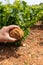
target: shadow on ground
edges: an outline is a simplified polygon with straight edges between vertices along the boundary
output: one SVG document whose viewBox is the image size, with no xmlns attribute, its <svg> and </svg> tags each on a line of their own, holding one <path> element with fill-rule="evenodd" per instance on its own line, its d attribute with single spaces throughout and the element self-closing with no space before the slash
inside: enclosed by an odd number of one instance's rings
<svg viewBox="0 0 43 65">
<path fill-rule="evenodd" d="M 13 57 L 17 58 L 21 55 L 17 54 L 17 52 L 19 48 L 20 47 L 15 46 L 13 43 L 9 44 L 11 43 L 8 44 L 0 43 L 0 61 L 4 60 L 5 59 L 9 59 L 7 58 Z"/>
</svg>

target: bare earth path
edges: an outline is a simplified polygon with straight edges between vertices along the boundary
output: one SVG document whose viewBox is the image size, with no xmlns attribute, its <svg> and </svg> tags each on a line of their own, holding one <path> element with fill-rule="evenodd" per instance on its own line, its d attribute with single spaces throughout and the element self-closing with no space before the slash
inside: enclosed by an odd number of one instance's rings
<svg viewBox="0 0 43 65">
<path fill-rule="evenodd" d="M 20 48 L 16 48 L 13 46 L 8 46 L 10 47 L 5 46 L 7 47 L 0 45 L 0 65 L 43 65 L 43 25 L 41 29 L 40 27 L 38 28 L 36 27 L 30 30 L 31 31 L 29 36 L 28 34 L 28 36 L 24 42 L 22 42 L 23 46 L 18 47 Z"/>
</svg>

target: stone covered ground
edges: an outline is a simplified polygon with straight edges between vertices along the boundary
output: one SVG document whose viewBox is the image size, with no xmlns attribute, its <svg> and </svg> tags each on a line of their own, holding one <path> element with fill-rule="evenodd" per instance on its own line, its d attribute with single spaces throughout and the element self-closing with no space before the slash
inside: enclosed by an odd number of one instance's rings
<svg viewBox="0 0 43 65">
<path fill-rule="evenodd" d="M 30 33 L 27 38 L 23 41 L 21 46 L 20 47 L 16 47 L 16 48 L 12 45 L 6 44 L 8 45 L 0 44 L 0 65 L 43 65 L 43 25 L 35 25 L 30 29 Z"/>
</svg>

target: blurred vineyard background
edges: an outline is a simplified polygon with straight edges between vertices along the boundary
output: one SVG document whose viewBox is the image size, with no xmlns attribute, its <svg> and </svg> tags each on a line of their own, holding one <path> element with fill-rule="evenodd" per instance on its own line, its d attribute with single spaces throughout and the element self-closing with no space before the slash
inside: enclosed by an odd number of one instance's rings
<svg viewBox="0 0 43 65">
<path fill-rule="evenodd" d="M 21 27 L 29 27 L 35 23 L 35 22 L 39 21 L 43 21 L 43 3 L 41 3 L 38 5 L 31 5 L 33 6 L 26 5 L 28 4 L 24 1 L 21 2 L 20 0 L 15 0 L 15 1 L 12 6 L 10 3 L 3 5 L 0 1 L 0 28 L 5 25 L 16 24 L 20 26 Z"/>
</svg>

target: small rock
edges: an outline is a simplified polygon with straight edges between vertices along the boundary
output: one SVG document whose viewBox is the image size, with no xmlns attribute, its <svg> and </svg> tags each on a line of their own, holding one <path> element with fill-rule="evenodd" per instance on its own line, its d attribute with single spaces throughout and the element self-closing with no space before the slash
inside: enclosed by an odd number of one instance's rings
<svg viewBox="0 0 43 65">
<path fill-rule="evenodd" d="M 3 53 L 3 49 L 0 50 L 1 52 L 2 53 Z"/>
<path fill-rule="evenodd" d="M 31 54 L 29 54 L 30 59 L 31 58 Z"/>
<path fill-rule="evenodd" d="M 24 48 L 26 45 L 27 44 L 23 44 Z"/>
<path fill-rule="evenodd" d="M 37 65 L 35 63 L 31 65 Z"/>
</svg>

